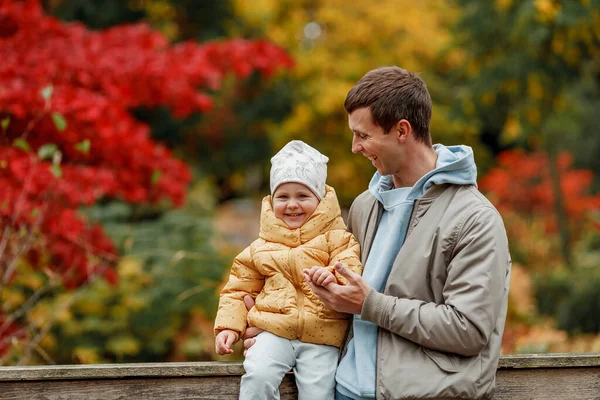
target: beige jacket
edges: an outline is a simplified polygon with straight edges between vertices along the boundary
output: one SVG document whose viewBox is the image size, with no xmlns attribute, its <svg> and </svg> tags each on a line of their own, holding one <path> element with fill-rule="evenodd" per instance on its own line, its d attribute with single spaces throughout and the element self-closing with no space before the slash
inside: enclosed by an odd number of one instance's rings
<svg viewBox="0 0 600 400">
<path fill-rule="evenodd" d="M 362 319 L 371 321 L 379 326 L 377 354 L 376 399 L 488 399 L 492 397 L 507 309 L 511 262 L 505 230 L 501 217 L 494 207 L 474 186 L 434 185 L 415 203 L 406 238 L 393 266 L 383 294 L 372 290 L 366 297 L 361 314 Z M 382 210 L 379 202 L 367 191 L 356 199 L 350 211 L 349 228 L 361 244 L 363 263 L 367 259 Z"/>
<path fill-rule="evenodd" d="M 275 217 L 271 204 L 271 196 L 266 196 L 262 203 L 260 237 L 235 258 L 228 282 L 222 291 L 214 327 L 215 335 L 226 329 L 234 331 L 239 337 L 244 333 L 247 323 L 288 339 L 298 339 L 303 342 L 329 345 L 340 347 L 348 324 L 349 315 L 327 309 L 302 278 L 302 269 L 314 266 L 329 266 L 340 282 L 345 280 L 332 269 L 336 262 L 346 263 L 354 272 L 361 273 L 360 248 L 352 234 L 347 231 L 334 189 L 327 186 L 325 195 L 314 212 L 301 228 L 291 230 L 282 220 Z M 255 305 L 248 313 L 242 299 L 247 293 L 256 299 Z"/>
</svg>

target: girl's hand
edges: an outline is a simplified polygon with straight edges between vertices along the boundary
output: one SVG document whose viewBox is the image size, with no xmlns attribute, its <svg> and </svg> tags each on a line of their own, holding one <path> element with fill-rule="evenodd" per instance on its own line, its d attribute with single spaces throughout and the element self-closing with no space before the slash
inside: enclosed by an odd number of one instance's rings
<svg viewBox="0 0 600 400">
<path fill-rule="evenodd" d="M 227 330 L 222 330 L 216 337 L 215 344 L 216 348 L 216 353 L 220 355 L 230 354 L 234 352 L 231 347 L 234 343 L 236 339 L 236 335 L 233 331 Z"/>
<path fill-rule="evenodd" d="M 338 282 L 334 274 L 327 268 L 318 266 L 315 266 L 310 269 L 304 269 L 303 273 L 309 277 L 309 281 L 315 284 L 320 286 L 325 287 L 331 283 L 338 283 Z"/>
</svg>

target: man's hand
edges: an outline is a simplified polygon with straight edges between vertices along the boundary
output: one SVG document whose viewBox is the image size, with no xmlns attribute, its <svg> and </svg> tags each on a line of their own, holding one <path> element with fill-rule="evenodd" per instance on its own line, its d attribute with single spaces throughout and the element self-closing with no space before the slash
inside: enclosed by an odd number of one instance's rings
<svg viewBox="0 0 600 400">
<path fill-rule="evenodd" d="M 243 352 L 244 358 L 246 355 L 248 350 L 256 341 L 255 336 L 264 331 L 262 329 L 249 325 L 248 326 L 242 338 L 244 339 L 243 344 L 244 349 Z M 243 300 L 248 311 L 253 307 L 255 303 L 254 299 L 250 295 L 246 295 Z"/>
<path fill-rule="evenodd" d="M 335 311 L 353 314 L 360 314 L 365 297 L 371 289 L 360 275 L 348 269 L 346 265 L 338 263 L 335 266 L 336 271 L 349 281 L 344 285 L 340 285 L 336 283 L 329 283 L 326 287 L 320 286 L 311 280 L 311 270 L 307 269 L 303 269 L 303 276 L 313 291 L 323 302 L 325 306 Z"/>
<path fill-rule="evenodd" d="M 324 267 L 318 266 L 313 266 L 310 270 L 306 269 L 303 270 L 303 273 L 307 273 L 311 281 L 316 284 L 320 286 L 326 287 L 329 283 L 338 283 L 338 282 L 334 274 L 328 269 Z"/>
<path fill-rule="evenodd" d="M 220 355 L 230 354 L 234 352 L 231 347 L 234 343 L 236 339 L 236 335 L 233 331 L 229 330 L 223 330 L 216 336 L 215 345 L 216 353 Z"/>
</svg>

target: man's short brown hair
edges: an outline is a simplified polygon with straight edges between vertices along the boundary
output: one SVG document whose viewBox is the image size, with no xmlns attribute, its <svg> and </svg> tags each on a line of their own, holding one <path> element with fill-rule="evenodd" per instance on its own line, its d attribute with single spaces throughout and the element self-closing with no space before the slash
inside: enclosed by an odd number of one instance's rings
<svg viewBox="0 0 600 400">
<path fill-rule="evenodd" d="M 424 81 L 414 73 L 398 67 L 384 67 L 372 70 L 365 74 L 349 92 L 346 98 L 344 106 L 348 114 L 361 107 L 369 107 L 374 124 L 382 127 L 386 135 L 400 119 L 406 119 L 412 126 L 416 139 L 431 146 L 430 123 L 432 112 L 432 101 Z"/>
</svg>

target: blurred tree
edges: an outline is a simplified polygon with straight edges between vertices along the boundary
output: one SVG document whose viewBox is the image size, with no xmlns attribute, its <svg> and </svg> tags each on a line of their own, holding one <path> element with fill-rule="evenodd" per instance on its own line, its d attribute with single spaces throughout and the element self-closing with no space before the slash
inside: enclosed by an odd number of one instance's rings
<svg viewBox="0 0 600 400">
<path fill-rule="evenodd" d="M 146 17 L 146 13 L 144 9 L 131 7 L 133 1 L 113 0 L 42 0 L 42 4 L 47 13 L 65 21 L 72 22 L 79 22 L 83 23 L 88 27 L 95 30 L 104 29 L 120 24 L 125 23 L 139 22 Z"/>
<path fill-rule="evenodd" d="M 549 162 L 547 154 L 542 152 L 530 153 L 520 149 L 501 152 L 498 157 L 498 164 L 479 180 L 479 187 L 486 192 L 505 220 L 514 260 L 533 270 L 540 268 L 546 269 L 551 266 L 556 266 L 557 252 L 552 249 L 553 238 L 556 234 L 558 225 L 554 212 L 555 198 L 548 166 Z M 570 153 L 562 152 L 558 158 L 561 193 L 565 200 L 564 206 L 569 222 L 569 233 L 575 243 L 585 236 L 586 232 L 596 229 L 595 213 L 600 207 L 600 194 L 592 194 L 590 190 L 593 179 L 593 171 L 572 168 L 573 158 Z"/>
<path fill-rule="evenodd" d="M 478 140 L 475 127 L 461 122 L 450 122 L 446 116 L 449 106 L 455 100 L 455 92 L 440 76 L 462 61 L 453 50 L 440 56 L 440 50 L 447 48 L 450 38 L 449 28 L 458 16 L 456 8 L 447 1 L 422 2 L 390 0 L 379 1 L 375 6 L 371 1 L 313 0 L 291 1 L 265 0 L 251 2 L 236 0 L 234 9 L 238 18 L 232 26 L 232 33 L 246 36 L 263 35 L 290 51 L 297 63 L 292 76 L 294 109 L 283 124 L 271 126 L 270 135 L 275 151 L 291 139 L 304 139 L 329 156 L 328 182 L 336 188 L 342 204 L 347 207 L 355 196 L 365 188 L 374 171 L 368 160 L 351 154 L 351 135 L 347 127 L 347 117 L 343 105 L 347 92 L 369 69 L 394 64 L 420 73 L 428 84 L 434 101 L 432 132 L 434 140 L 448 144 L 465 143 L 478 148 Z M 477 149 L 478 162 L 486 166 L 486 155 Z"/>
<path fill-rule="evenodd" d="M 571 246 L 560 186 L 561 179 L 557 161 L 559 152 L 568 141 L 563 140 L 570 136 L 587 137 L 586 144 L 596 148 L 600 147 L 600 136 L 582 130 L 586 127 L 598 132 L 598 128 L 584 125 L 594 111 L 585 105 L 584 97 L 591 94 L 598 104 L 600 70 L 600 0 L 562 1 L 553 0 L 486 0 L 475 2 L 464 0 L 455 0 L 462 10 L 456 28 L 456 47 L 462 51 L 464 60 L 459 69 L 456 92 L 460 97 L 457 103 L 464 115 L 478 121 L 482 139 L 493 151 L 512 146 L 524 146 L 534 149 L 542 149 L 550 155 L 549 169 L 552 180 L 555 213 L 561 235 L 562 258 L 567 265 L 571 264 Z M 582 119 L 582 113 L 589 117 Z"/>
<path fill-rule="evenodd" d="M 278 124 L 290 113 L 292 88 L 285 76 L 265 78 L 254 72 L 247 80 L 227 79 L 215 95 L 215 106 L 211 112 L 193 115 L 184 119 L 175 119 L 167 109 L 142 108 L 135 110 L 136 118 L 149 124 L 152 129 L 152 136 L 172 149 L 198 172 L 212 176 L 213 183 L 219 188 L 217 195 L 221 202 L 235 197 L 251 196 L 266 189 L 263 170 L 272 154 L 271 141 L 267 134 L 268 127 Z M 99 12 L 105 5 L 104 1 L 61 0 L 47 2 L 48 9 L 59 17 L 68 20 L 76 19 L 93 27 L 106 27 L 142 18 L 154 28 L 159 30 L 173 41 L 195 40 L 200 41 L 218 39 L 228 36 L 229 27 L 233 22 L 233 8 L 230 1 L 216 0 L 205 0 L 201 2 L 189 0 L 135 0 L 108 2 L 106 11 Z"/>
<path fill-rule="evenodd" d="M 78 21 L 93 29 L 104 29 L 120 24 L 144 21 L 154 28 L 161 31 L 169 38 L 179 40 L 194 39 L 200 41 L 204 41 L 226 36 L 226 24 L 233 16 L 229 1 L 217 0 L 203 0 L 201 2 L 190 0 L 44 0 L 43 4 L 48 13 L 64 21 Z"/>
<path fill-rule="evenodd" d="M 37 346 L 51 325 L 45 323 L 41 329 L 34 314 L 29 312 L 42 296 L 63 285 L 69 289 L 89 282 L 100 274 L 115 283 L 116 275 L 111 267 L 116 262 L 116 249 L 99 225 L 88 227 L 86 218 L 77 214 L 78 207 L 112 199 L 119 199 L 130 203 L 153 204 L 160 208 L 182 205 L 191 176 L 187 166 L 174 158 L 167 149 L 150 139 L 148 126 L 132 118 L 130 110 L 135 108 L 165 106 L 178 118 L 210 108 L 212 98 L 198 89 L 217 91 L 224 77 L 232 72 L 239 77 L 246 77 L 255 70 L 269 76 L 277 69 L 291 63 L 289 56 L 279 48 L 263 41 L 236 40 L 200 45 L 189 41 L 172 47 L 164 36 L 142 24 L 125 26 L 97 32 L 89 31 L 79 24 L 64 24 L 44 14 L 38 0 L 10 0 L 0 4 L 0 122 L 0 183 L 3 189 L 0 193 L 0 291 L 3 307 L 0 313 L 0 347 L 3 363 L 13 356 L 7 343 L 18 344 L 13 348 L 18 354 L 23 348 L 19 341 Z M 31 270 L 43 271 L 41 284 L 25 288 L 29 292 L 2 290 L 17 281 L 16 275 Z M 32 350 L 30 345 L 20 362 L 26 362 Z M 11 302 L 5 301 L 4 294 L 14 295 Z"/>
<path fill-rule="evenodd" d="M 95 281 L 72 305 L 69 317 L 57 323 L 51 335 L 61 341 L 51 340 L 44 349 L 57 363 L 140 362 L 162 361 L 169 358 L 178 345 L 188 360 L 210 360 L 213 346 L 211 329 L 209 333 L 210 346 L 203 345 L 204 338 L 197 335 L 180 344 L 175 341 L 178 332 L 189 328 L 191 312 L 202 310 L 208 319 L 213 318 L 217 307 L 216 289 L 220 284 L 224 266 L 227 262 L 217 254 L 211 243 L 214 238 L 207 206 L 191 203 L 183 210 L 167 211 L 152 219 L 145 215 L 153 210 L 114 202 L 104 206 L 97 206 L 89 210 L 90 218 L 102 220 L 107 232 L 117 245 L 122 257 L 118 264 L 119 286 L 114 289 L 102 281 Z"/>
</svg>

